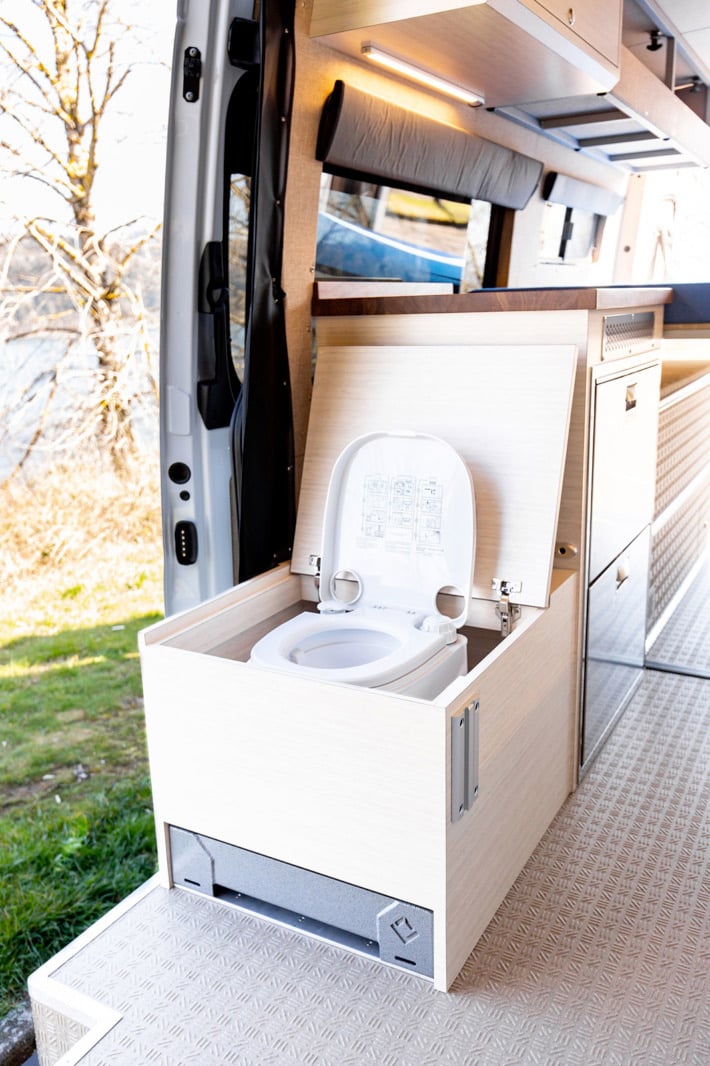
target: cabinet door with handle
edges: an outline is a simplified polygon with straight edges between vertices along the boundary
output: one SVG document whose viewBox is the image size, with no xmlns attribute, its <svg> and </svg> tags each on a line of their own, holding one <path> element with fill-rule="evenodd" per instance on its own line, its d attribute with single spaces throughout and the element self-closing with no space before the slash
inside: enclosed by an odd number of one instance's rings
<svg viewBox="0 0 710 1066">
<path fill-rule="evenodd" d="M 556 18 L 573 33 L 613 63 L 618 65 L 621 40 L 621 25 L 622 5 L 620 0 L 599 0 L 594 4 L 571 0 L 536 0 L 534 1 Z M 533 9 L 536 4 L 527 4 Z"/>
<path fill-rule="evenodd" d="M 593 431 L 589 565 L 589 582 L 593 581 L 652 519 L 654 501 L 660 366 L 656 365 L 637 372 L 598 382 L 595 389 L 595 407 Z"/>
</svg>

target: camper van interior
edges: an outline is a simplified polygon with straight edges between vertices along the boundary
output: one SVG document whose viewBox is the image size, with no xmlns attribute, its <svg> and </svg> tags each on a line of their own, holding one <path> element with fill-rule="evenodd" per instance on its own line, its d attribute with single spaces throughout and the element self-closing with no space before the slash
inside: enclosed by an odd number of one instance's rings
<svg viewBox="0 0 710 1066">
<path fill-rule="evenodd" d="M 692 0 L 179 0 L 175 40 L 165 209 L 161 345 L 161 456 L 166 618 L 141 634 L 140 650 L 159 860 L 157 876 L 29 978 L 41 1066 L 121 1063 L 408 1064 L 697 1066 L 710 1061 L 710 704 L 708 523 L 710 496 L 710 5 Z"/>
</svg>

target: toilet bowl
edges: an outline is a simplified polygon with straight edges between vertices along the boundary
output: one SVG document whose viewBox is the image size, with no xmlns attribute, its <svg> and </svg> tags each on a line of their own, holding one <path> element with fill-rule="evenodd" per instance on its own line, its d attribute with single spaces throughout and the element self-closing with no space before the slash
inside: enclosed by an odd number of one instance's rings
<svg viewBox="0 0 710 1066">
<path fill-rule="evenodd" d="M 326 497 L 321 556 L 320 600 L 317 611 L 304 611 L 266 634 L 252 649 L 250 663 L 261 668 L 288 672 L 308 679 L 337 681 L 432 699 L 457 676 L 466 672 L 466 638 L 457 631 L 467 617 L 475 551 L 475 510 L 473 486 L 469 470 L 457 452 L 445 441 L 428 435 L 376 433 L 351 441 L 334 465 Z"/>
</svg>

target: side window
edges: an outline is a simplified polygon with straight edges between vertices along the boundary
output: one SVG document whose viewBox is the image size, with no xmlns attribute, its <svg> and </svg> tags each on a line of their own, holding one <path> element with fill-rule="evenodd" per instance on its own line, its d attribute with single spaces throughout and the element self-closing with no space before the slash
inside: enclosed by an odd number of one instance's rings
<svg viewBox="0 0 710 1066">
<path fill-rule="evenodd" d="M 247 296 L 246 292 L 249 236 L 249 216 L 251 185 L 251 178 L 245 175 L 230 175 L 229 188 L 228 219 L 228 260 L 230 343 L 232 361 L 240 381 L 244 376 L 245 339 Z"/>
<path fill-rule="evenodd" d="M 548 202 L 544 208 L 540 239 L 539 259 L 541 262 L 576 263 L 586 260 L 593 260 L 601 235 L 603 217 L 577 207 L 571 207 L 556 203 Z"/>
<path fill-rule="evenodd" d="M 250 70 L 240 77 L 231 95 L 225 126 L 225 156 L 223 238 L 222 242 L 227 276 L 229 326 L 231 361 L 240 381 L 244 378 L 245 340 L 251 283 L 251 209 L 258 102 L 258 71 Z"/>
<path fill-rule="evenodd" d="M 406 189 L 396 189 L 323 173 L 319 210 L 316 273 L 319 278 L 349 278 L 452 283 L 456 290 L 476 289 L 483 286 L 493 209 L 491 204 L 483 201 L 456 202 Z"/>
</svg>

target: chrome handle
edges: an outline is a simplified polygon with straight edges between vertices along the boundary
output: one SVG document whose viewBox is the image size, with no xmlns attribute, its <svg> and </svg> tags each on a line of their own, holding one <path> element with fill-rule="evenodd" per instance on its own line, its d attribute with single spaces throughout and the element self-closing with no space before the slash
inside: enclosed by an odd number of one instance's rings
<svg viewBox="0 0 710 1066">
<path fill-rule="evenodd" d="M 625 396 L 625 407 L 626 411 L 635 409 L 637 402 L 637 383 L 634 383 L 627 386 Z"/>
</svg>

